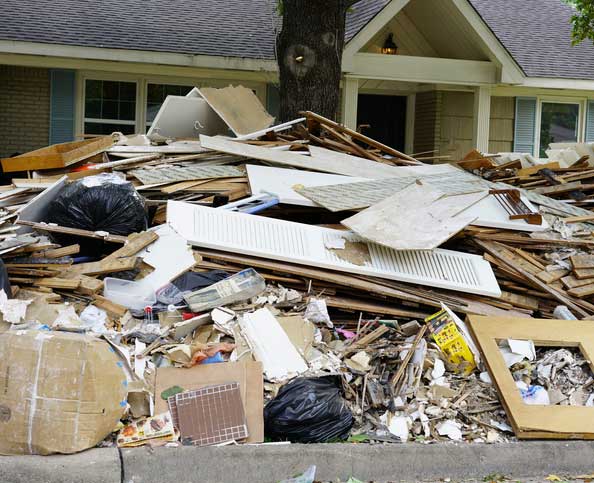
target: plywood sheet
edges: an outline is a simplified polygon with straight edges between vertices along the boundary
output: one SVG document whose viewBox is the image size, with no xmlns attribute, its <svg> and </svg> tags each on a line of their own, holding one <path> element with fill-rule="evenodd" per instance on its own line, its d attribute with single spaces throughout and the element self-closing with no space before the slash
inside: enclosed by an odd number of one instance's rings
<svg viewBox="0 0 594 483">
<path fill-rule="evenodd" d="M 496 385 L 517 437 L 521 439 L 594 439 L 594 407 L 578 406 L 531 405 L 525 404 L 498 346 L 498 341 L 505 339 L 530 340 L 537 346 L 562 347 L 579 347 L 593 371 L 594 349 L 594 326 L 591 321 L 535 319 L 527 318 L 501 317 L 485 317 L 470 315 L 468 319 L 471 330 L 482 353 L 491 377 Z"/>
<path fill-rule="evenodd" d="M 489 263 L 478 256 L 447 250 L 437 249 L 431 252 L 423 251 L 396 251 L 374 243 L 368 243 L 352 232 L 331 229 L 193 205 L 181 202 L 169 201 L 167 209 L 168 220 L 177 232 L 194 245 L 203 247 L 346 272 L 490 296 L 499 297 L 500 290 Z M 342 249 L 331 248 L 342 245 L 346 248 Z"/>
<path fill-rule="evenodd" d="M 236 136 L 246 135 L 255 131 L 259 131 L 272 125 L 274 121 L 274 117 L 267 112 L 258 98 L 252 90 L 243 86 L 230 86 L 223 88 L 214 88 L 204 87 L 196 90 L 199 94 L 210 106 L 226 123 Z"/>
<path fill-rule="evenodd" d="M 416 181 L 397 193 L 351 217 L 340 222 L 366 239 L 397 250 L 428 250 L 436 248 L 474 221 L 477 215 L 468 215 L 464 210 L 487 196 L 487 192 L 483 191 L 475 193 L 448 196 L 428 183 Z"/>
</svg>

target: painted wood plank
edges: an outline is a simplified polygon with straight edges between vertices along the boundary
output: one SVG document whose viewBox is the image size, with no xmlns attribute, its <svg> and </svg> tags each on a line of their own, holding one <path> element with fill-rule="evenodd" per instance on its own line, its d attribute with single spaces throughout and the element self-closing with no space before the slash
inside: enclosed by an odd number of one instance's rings
<svg viewBox="0 0 594 483">
<path fill-rule="evenodd" d="M 478 256 L 447 250 L 437 249 L 431 252 L 423 251 L 397 251 L 372 243 L 367 243 L 354 233 L 216 209 L 169 200 L 167 208 L 168 221 L 176 231 L 193 245 L 244 254 L 358 274 L 496 297 L 500 296 L 500 290 L 489 263 Z"/>
</svg>

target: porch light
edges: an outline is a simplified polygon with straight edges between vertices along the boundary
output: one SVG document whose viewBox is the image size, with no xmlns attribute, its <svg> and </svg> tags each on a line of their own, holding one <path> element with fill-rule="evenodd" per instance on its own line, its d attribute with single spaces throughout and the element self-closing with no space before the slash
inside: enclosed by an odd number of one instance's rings
<svg viewBox="0 0 594 483">
<path fill-rule="evenodd" d="M 386 39 L 382 48 L 382 53 L 384 54 L 393 55 L 397 55 L 398 53 L 398 47 L 395 43 L 393 39 L 393 35 L 391 32 Z"/>
</svg>

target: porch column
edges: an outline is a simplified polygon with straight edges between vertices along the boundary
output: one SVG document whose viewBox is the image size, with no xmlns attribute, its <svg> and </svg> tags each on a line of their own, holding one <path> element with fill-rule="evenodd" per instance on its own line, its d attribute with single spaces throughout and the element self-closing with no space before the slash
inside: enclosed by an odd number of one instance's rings
<svg viewBox="0 0 594 483">
<path fill-rule="evenodd" d="M 356 130 L 357 126 L 358 83 L 358 79 L 354 78 L 346 77 L 343 80 L 342 89 L 341 112 L 341 119 L 343 124 L 350 129 Z"/>
<path fill-rule="evenodd" d="M 491 93 L 491 88 L 482 86 L 475 88 L 474 94 L 474 107 L 473 130 L 473 147 L 484 153 L 489 151 L 489 131 L 490 115 Z"/>
</svg>

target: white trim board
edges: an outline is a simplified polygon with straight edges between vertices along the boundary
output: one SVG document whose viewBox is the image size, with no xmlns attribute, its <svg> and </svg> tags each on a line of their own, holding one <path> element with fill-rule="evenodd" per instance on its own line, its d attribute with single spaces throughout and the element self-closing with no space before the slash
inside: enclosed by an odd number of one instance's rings
<svg viewBox="0 0 594 483">
<path fill-rule="evenodd" d="M 308 206 L 317 207 L 318 205 L 293 190 L 293 186 L 300 185 L 308 187 L 315 186 L 349 183 L 361 181 L 365 181 L 365 178 L 353 177 L 292 169 L 280 168 L 256 165 L 246 165 L 250 187 L 253 194 L 265 193 L 272 194 L 278 198 L 280 203 L 303 206 Z"/>
<path fill-rule="evenodd" d="M 429 251 L 397 251 L 364 240 L 351 232 L 331 229 L 199 206 L 181 202 L 169 201 L 167 207 L 167 220 L 178 233 L 194 245 L 214 249 L 351 273 L 488 296 L 499 297 L 501 293 L 496 279 L 489 263 L 480 256 L 440 249 Z M 328 249 L 345 243 L 354 244 L 353 249 L 362 261 L 358 264 L 344 259 L 349 257 L 347 250 Z"/>
</svg>

